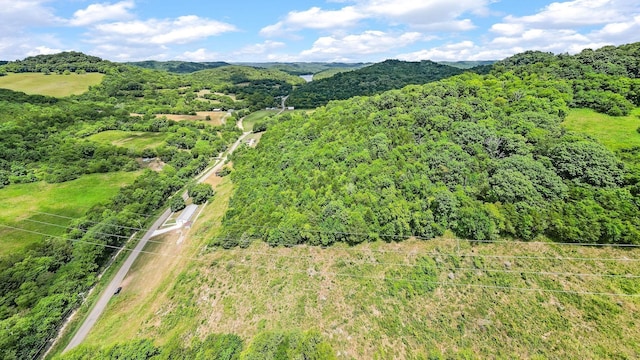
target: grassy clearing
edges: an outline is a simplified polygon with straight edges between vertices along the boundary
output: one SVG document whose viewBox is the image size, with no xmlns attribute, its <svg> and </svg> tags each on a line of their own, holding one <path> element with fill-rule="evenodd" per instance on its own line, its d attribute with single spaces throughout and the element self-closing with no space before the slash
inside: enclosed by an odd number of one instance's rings
<svg viewBox="0 0 640 360">
<path fill-rule="evenodd" d="M 269 116 L 277 114 L 280 110 L 259 110 L 248 115 L 244 118 L 243 122 L 243 126 L 246 131 L 253 131 L 253 126 L 256 122 L 260 121 Z"/>
<path fill-rule="evenodd" d="M 201 121 L 213 126 L 218 126 L 223 124 L 225 120 L 229 113 L 225 111 L 205 111 L 201 112 L 196 112 L 196 115 L 167 114 L 157 114 L 156 118 L 165 117 L 170 120 L 179 121 Z M 205 120 L 208 115 L 211 120 Z"/>
<path fill-rule="evenodd" d="M 122 186 L 132 183 L 140 172 L 119 172 L 115 173 L 85 175 L 78 179 L 60 184 L 49 184 L 42 182 L 11 185 L 0 190 L 0 223 L 25 229 L 32 231 L 45 233 L 57 236 L 64 233 L 64 228 L 70 221 L 66 219 L 38 213 L 43 212 L 69 217 L 77 217 L 81 216 L 94 205 L 105 202 L 116 194 Z M 44 236 L 16 230 L 4 229 L 0 228 L 0 255 L 17 252 L 41 240 Z M 31 220 L 59 225 L 61 227 L 39 223 Z"/>
<path fill-rule="evenodd" d="M 0 88 L 5 88 L 30 94 L 35 94 L 46 95 L 56 97 L 63 97 L 81 94 L 87 91 L 89 87 L 100 83 L 105 75 L 95 73 L 60 75 L 56 74 L 45 75 L 41 73 L 23 73 L 15 74 L 11 73 L 0 78 Z"/>
<path fill-rule="evenodd" d="M 137 338 L 151 338 L 160 345 L 177 335 L 187 343 L 194 337 L 203 337 L 210 333 L 236 333 L 247 341 L 263 331 L 318 330 L 331 344 L 339 358 L 389 358 L 402 359 L 433 355 L 474 358 L 637 358 L 640 353 L 639 335 L 640 299 L 636 297 L 578 294 L 588 292 L 640 295 L 640 281 L 634 277 L 640 275 L 640 250 L 579 247 L 534 243 L 476 244 L 444 238 L 427 241 L 410 240 L 398 243 L 371 243 L 350 247 L 340 245 L 325 249 L 315 247 L 271 248 L 257 241 L 245 249 L 201 251 L 209 239 L 217 234 L 232 188 L 227 176 L 217 187 L 217 195 L 179 246 L 173 238 L 161 239 L 162 244 L 153 244 L 148 250 L 164 255 L 144 255 L 128 278 L 121 297 L 115 299 L 88 339 L 90 345 L 104 345 Z"/>
<path fill-rule="evenodd" d="M 133 132 L 117 130 L 108 130 L 91 136 L 87 139 L 100 143 L 113 145 L 138 150 L 142 150 L 148 148 L 155 148 L 163 144 L 169 134 L 165 133 L 139 132 Z"/>
<path fill-rule="evenodd" d="M 630 115 L 623 117 L 614 117 L 604 114 L 598 113 L 589 109 L 572 109 L 563 124 L 567 129 L 588 134 L 594 137 L 610 149 L 614 151 L 626 148 L 640 146 L 640 133 L 636 132 L 640 125 L 640 108 L 636 108 Z"/>
</svg>

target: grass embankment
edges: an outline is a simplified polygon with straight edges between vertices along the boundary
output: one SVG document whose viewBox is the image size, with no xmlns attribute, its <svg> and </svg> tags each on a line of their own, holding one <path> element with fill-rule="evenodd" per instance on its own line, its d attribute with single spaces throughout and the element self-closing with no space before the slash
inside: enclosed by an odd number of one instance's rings
<svg viewBox="0 0 640 360">
<path fill-rule="evenodd" d="M 640 335 L 640 298 L 614 295 L 640 295 L 640 251 L 635 249 L 581 247 L 551 244 L 510 242 L 491 244 L 475 244 L 451 239 L 413 240 L 395 243 L 370 243 L 352 247 L 340 245 L 325 249 L 315 247 L 271 248 L 258 241 L 245 249 L 202 251 L 210 238 L 216 235 L 232 189 L 227 176 L 218 187 L 216 196 L 189 233 L 170 237 L 160 239 L 145 249 L 162 255 L 144 254 L 125 281 L 123 292 L 114 300 L 87 340 L 88 344 L 105 345 L 137 338 L 152 338 L 159 346 L 177 335 L 185 341 L 211 333 L 236 333 L 248 342 L 260 332 L 275 330 L 317 330 L 329 341 L 340 358 L 411 358 L 439 354 L 472 358 L 634 358 L 640 356 L 640 344 L 636 340 Z"/>
<path fill-rule="evenodd" d="M 264 119 L 269 116 L 277 114 L 280 110 L 259 110 L 248 115 L 243 119 L 243 123 L 244 131 L 252 131 L 255 123 Z"/>
<path fill-rule="evenodd" d="M 140 150 L 148 148 L 156 148 L 164 143 L 169 134 L 165 133 L 139 132 L 133 132 L 117 130 L 109 130 L 95 134 L 88 137 L 89 140 L 104 144 L 110 144 L 131 149 Z"/>
<path fill-rule="evenodd" d="M 636 108 L 630 115 L 621 117 L 615 117 L 593 111 L 589 109 L 572 109 L 563 124 L 568 129 L 573 131 L 585 133 L 594 137 L 611 150 L 615 151 L 626 148 L 630 148 L 640 146 L 640 134 L 637 130 L 640 126 L 640 108 Z"/>
<path fill-rule="evenodd" d="M 47 75 L 40 73 L 21 73 L 15 74 L 11 73 L 7 75 L 0 77 L 0 88 L 4 88 L 29 94 L 37 94 L 58 97 L 65 97 L 71 95 L 77 95 L 86 92 L 90 86 L 99 84 L 105 75 L 97 73 L 75 74 L 64 75 L 54 74 Z"/>
<path fill-rule="evenodd" d="M 55 236 L 61 235 L 67 230 L 63 227 L 70 223 L 70 219 L 38 213 L 50 213 L 55 215 L 74 218 L 81 216 L 94 205 L 104 202 L 116 195 L 122 186 L 132 183 L 141 172 L 118 172 L 114 173 L 85 175 L 78 179 L 60 184 L 49 184 L 41 182 L 11 185 L 0 190 L 0 223 L 36 232 L 46 233 Z M 15 253 L 44 238 L 42 235 L 4 228 L 0 227 L 0 255 Z"/>
</svg>

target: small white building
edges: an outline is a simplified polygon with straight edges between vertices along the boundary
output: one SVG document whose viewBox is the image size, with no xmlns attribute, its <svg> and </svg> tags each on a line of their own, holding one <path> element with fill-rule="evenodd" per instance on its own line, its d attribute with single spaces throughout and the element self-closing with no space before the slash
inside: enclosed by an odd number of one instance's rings
<svg viewBox="0 0 640 360">
<path fill-rule="evenodd" d="M 182 211 L 180 215 L 176 220 L 176 224 L 181 227 L 188 223 L 191 219 L 191 218 L 195 213 L 199 205 L 191 204 L 185 207 Z"/>
</svg>

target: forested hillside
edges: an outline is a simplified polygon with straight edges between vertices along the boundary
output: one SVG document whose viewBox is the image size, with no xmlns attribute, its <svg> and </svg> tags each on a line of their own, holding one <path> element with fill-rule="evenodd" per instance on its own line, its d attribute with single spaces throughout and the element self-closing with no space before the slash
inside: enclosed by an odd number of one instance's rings
<svg viewBox="0 0 640 360">
<path fill-rule="evenodd" d="M 185 74 L 208 69 L 212 69 L 223 66 L 231 65 L 225 62 L 198 62 L 176 61 L 159 61 L 147 60 L 149 61 L 129 62 L 124 64 L 155 70 L 158 70 L 181 74 Z"/>
<path fill-rule="evenodd" d="M 5 71 L 18 73 L 23 72 L 39 72 L 47 74 L 52 72 L 61 73 L 66 71 L 73 72 L 97 72 L 104 73 L 113 68 L 115 64 L 111 62 L 103 60 L 97 57 L 77 52 L 63 52 L 53 56 L 51 55 L 40 55 L 26 58 L 20 61 L 9 62 L 3 66 Z"/>
<path fill-rule="evenodd" d="M 308 116 L 301 114 L 285 114 L 268 130 L 255 150 L 248 149 L 236 156 L 233 178 L 238 187 L 225 218 L 226 232 L 219 244 L 230 247 L 258 237 L 274 245 L 352 243 L 375 240 L 399 240 L 413 236 L 429 239 L 450 229 L 458 236 L 469 239 L 490 240 L 501 236 L 531 239 L 541 235 L 564 242 L 616 243 L 640 244 L 638 173 L 633 173 L 609 150 L 586 136 L 566 132 L 560 125 L 572 100 L 571 86 L 565 81 L 506 71 L 493 76 L 463 75 L 422 86 L 412 86 L 370 97 L 357 97 L 346 101 L 334 102 Z"/>
<path fill-rule="evenodd" d="M 640 106 L 640 42 L 617 47 L 607 46 L 596 50 L 586 49 L 576 55 L 556 54 L 534 51 L 530 51 L 519 54 L 499 62 L 494 65 L 495 72 L 513 71 L 517 76 L 535 76 L 544 79 L 549 77 L 563 79 L 571 86 L 572 97 L 567 104 L 573 107 L 585 107 L 614 116 L 626 115 L 636 106 Z"/>
<path fill-rule="evenodd" d="M 287 105 L 303 108 L 313 108 L 327 104 L 331 100 L 339 100 L 346 99 L 356 96 L 371 95 L 393 89 L 398 89 L 410 84 L 423 84 L 445 78 L 462 73 L 461 69 L 428 61 L 416 62 L 406 62 L 395 60 L 389 60 L 353 71 L 338 73 L 331 77 L 312 82 L 296 88 L 287 101 Z"/>
</svg>

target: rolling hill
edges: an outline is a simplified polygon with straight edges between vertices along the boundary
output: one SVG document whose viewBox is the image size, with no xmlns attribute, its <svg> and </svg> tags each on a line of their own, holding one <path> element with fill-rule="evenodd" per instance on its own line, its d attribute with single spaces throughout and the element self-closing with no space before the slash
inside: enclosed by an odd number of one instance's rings
<svg viewBox="0 0 640 360">
<path fill-rule="evenodd" d="M 346 99 L 356 96 L 362 96 L 371 95 L 393 89 L 398 89 L 410 84 L 424 84 L 462 73 L 463 70 L 429 61 L 415 62 L 406 62 L 395 60 L 388 60 L 383 62 L 352 71 L 339 73 L 327 78 L 311 82 L 296 88 L 287 101 L 288 105 L 300 108 L 313 108 L 324 105 L 331 100 L 339 100 Z"/>
</svg>

